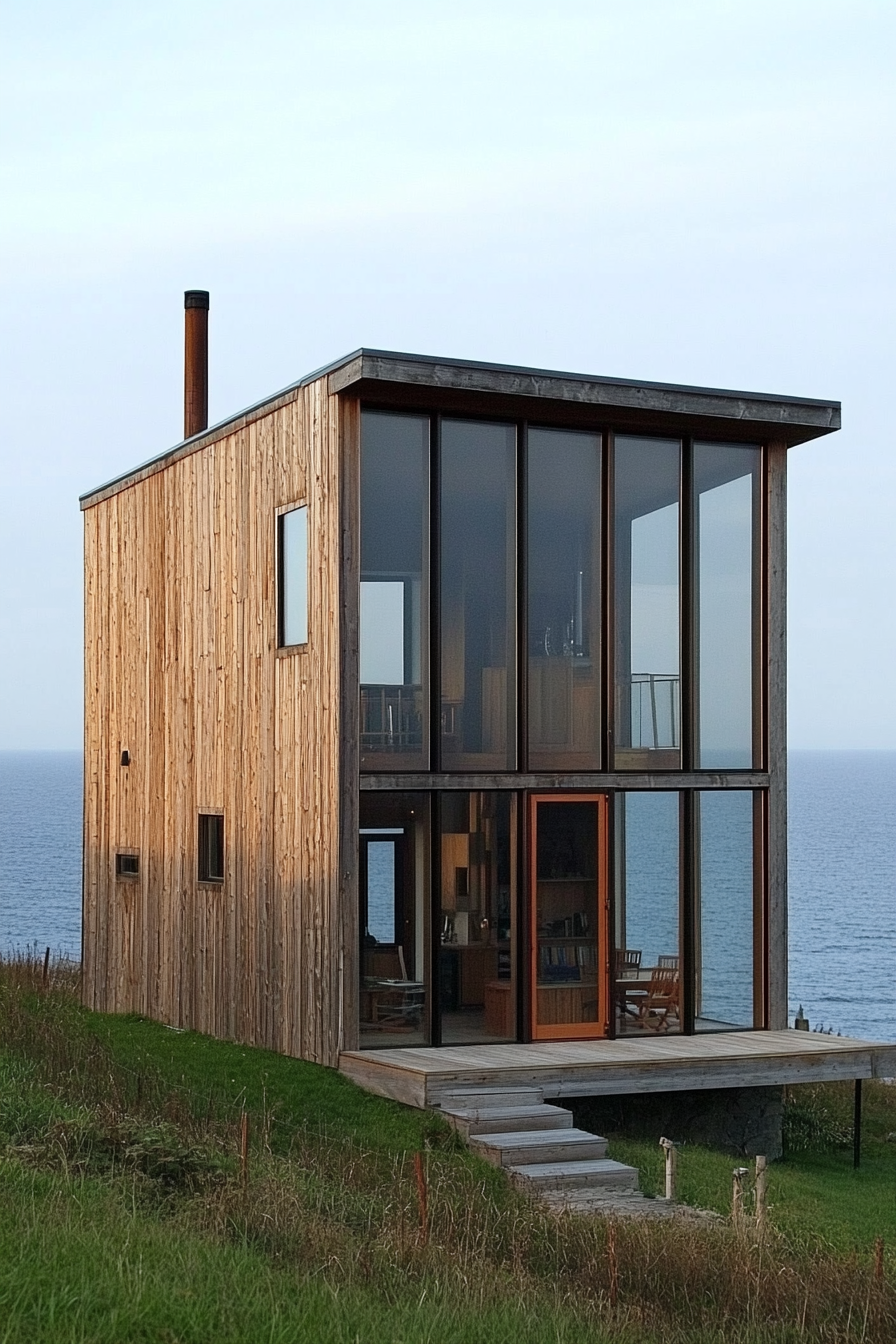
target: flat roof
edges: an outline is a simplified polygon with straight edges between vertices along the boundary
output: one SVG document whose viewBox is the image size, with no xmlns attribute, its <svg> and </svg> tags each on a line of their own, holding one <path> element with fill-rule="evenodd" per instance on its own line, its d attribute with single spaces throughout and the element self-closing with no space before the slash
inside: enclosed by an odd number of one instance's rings
<svg viewBox="0 0 896 1344">
<path fill-rule="evenodd" d="M 793 446 L 840 429 L 840 402 L 617 378 L 361 348 L 306 376 L 277 393 L 241 411 L 80 497 L 83 510 L 227 435 L 296 398 L 302 388 L 326 376 L 330 393 L 357 396 L 372 404 L 505 417 L 582 426 L 609 425 L 630 432 L 678 432 L 750 442 L 772 438 Z"/>
</svg>

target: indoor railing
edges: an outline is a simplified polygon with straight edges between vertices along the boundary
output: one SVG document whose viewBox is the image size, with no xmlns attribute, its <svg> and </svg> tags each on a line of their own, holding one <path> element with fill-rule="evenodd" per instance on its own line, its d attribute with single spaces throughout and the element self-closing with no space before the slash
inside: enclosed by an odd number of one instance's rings
<svg viewBox="0 0 896 1344">
<path fill-rule="evenodd" d="M 365 684 L 361 688 L 361 748 L 367 752 L 396 753 L 419 751 L 423 742 L 422 687 L 418 685 Z"/>
<path fill-rule="evenodd" d="M 676 674 L 633 673 L 631 684 L 631 703 L 632 747 L 645 749 L 678 749 L 680 745 L 680 677 Z"/>
</svg>

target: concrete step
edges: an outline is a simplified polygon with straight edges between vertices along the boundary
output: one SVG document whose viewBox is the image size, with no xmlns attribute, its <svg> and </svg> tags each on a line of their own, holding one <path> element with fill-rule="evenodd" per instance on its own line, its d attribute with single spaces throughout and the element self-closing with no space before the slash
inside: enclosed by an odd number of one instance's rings
<svg viewBox="0 0 896 1344">
<path fill-rule="evenodd" d="M 476 1109 L 497 1106 L 523 1106 L 540 1104 L 544 1101 L 543 1089 L 535 1087 L 483 1087 L 454 1088 L 448 1087 L 433 1096 L 433 1102 L 441 1109 L 449 1109 L 453 1111 Z"/>
<path fill-rule="evenodd" d="M 449 1110 L 443 1107 L 442 1113 L 449 1124 L 466 1137 L 498 1132 L 518 1132 L 526 1130 L 543 1131 L 573 1128 L 573 1114 L 566 1109 L 546 1104 L 524 1106 L 483 1107 L 467 1110 Z"/>
<path fill-rule="evenodd" d="M 533 1163 L 508 1163 L 509 1171 L 514 1182 L 539 1194 L 579 1191 L 599 1187 L 608 1192 L 633 1192 L 637 1190 L 639 1178 L 637 1169 L 604 1157 L 595 1159 L 548 1161 Z"/>
<path fill-rule="evenodd" d="M 540 1191 L 538 1197 L 540 1202 L 556 1213 L 573 1213 L 618 1218 L 631 1218 L 655 1220 L 681 1218 L 681 1206 L 658 1199 L 650 1198 L 637 1191 L 594 1188 L 551 1191 Z"/>
<path fill-rule="evenodd" d="M 603 1159 L 608 1145 L 605 1139 L 575 1128 L 543 1131 L 518 1131 L 489 1133 L 470 1137 L 470 1145 L 476 1152 L 495 1165 L 519 1168 L 533 1164 L 555 1164 L 577 1159 Z"/>
</svg>

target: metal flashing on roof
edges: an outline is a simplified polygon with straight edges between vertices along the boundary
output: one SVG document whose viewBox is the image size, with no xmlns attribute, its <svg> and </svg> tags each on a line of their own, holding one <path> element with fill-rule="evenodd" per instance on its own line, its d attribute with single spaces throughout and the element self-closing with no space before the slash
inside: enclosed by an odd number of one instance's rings
<svg viewBox="0 0 896 1344">
<path fill-rule="evenodd" d="M 687 423 L 691 433 L 703 434 L 721 433 L 741 440 L 776 437 L 792 446 L 840 429 L 840 402 L 643 381 L 361 348 L 319 369 L 286 388 L 81 496 L 83 510 L 295 399 L 302 388 L 326 376 L 330 394 L 349 394 L 385 404 L 393 400 L 421 406 L 445 403 L 445 409 L 527 416 L 551 416 L 551 409 L 579 420 L 611 422 L 627 430 L 655 431 L 660 421 L 669 426 Z"/>
</svg>

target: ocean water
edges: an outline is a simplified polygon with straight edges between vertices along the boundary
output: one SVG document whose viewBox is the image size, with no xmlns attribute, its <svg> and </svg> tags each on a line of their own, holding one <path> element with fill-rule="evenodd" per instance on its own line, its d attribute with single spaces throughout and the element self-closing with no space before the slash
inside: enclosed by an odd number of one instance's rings
<svg viewBox="0 0 896 1344">
<path fill-rule="evenodd" d="M 868 1039 L 896 1041 L 896 752 L 791 752 L 789 759 L 789 873 L 790 881 L 789 980 L 791 1019 L 801 1003 L 812 1025 Z"/>
<path fill-rule="evenodd" d="M 80 752 L 0 752 L 0 950 L 37 948 L 40 957 L 48 945 L 57 954 L 79 959 L 81 947 L 81 885 L 82 757 Z"/>
<path fill-rule="evenodd" d="M 896 1041 L 896 752 L 793 752 L 790 756 L 790 1016 L 801 1004 L 813 1027 L 871 1039 Z M 77 753 L 0 753 L 0 950 L 35 948 L 77 957 L 80 953 L 81 756 Z M 717 909 L 719 946 L 737 946 L 741 911 L 722 911 L 736 897 L 726 891 L 720 852 Z"/>
</svg>

